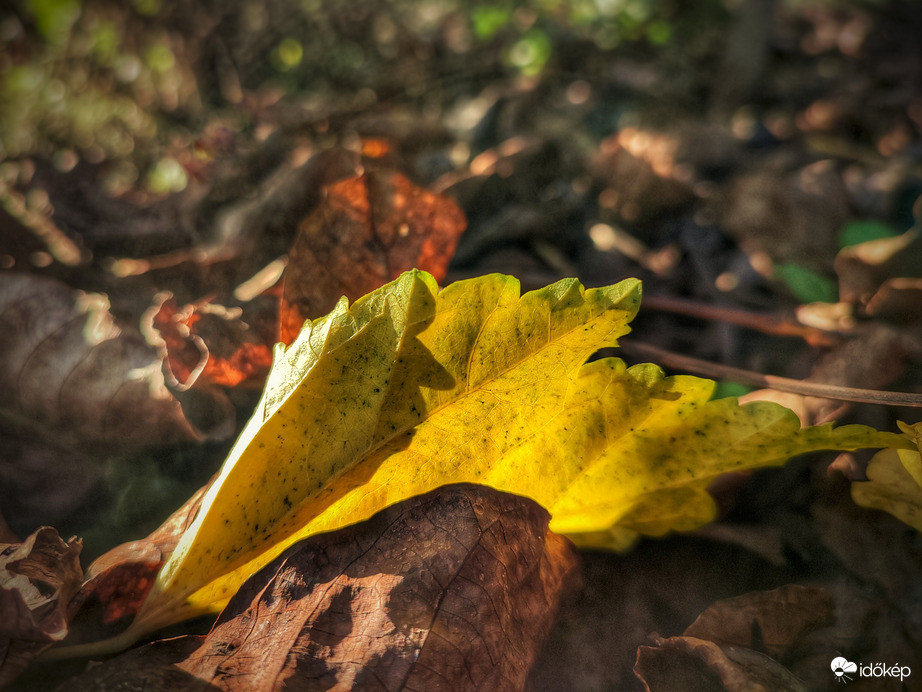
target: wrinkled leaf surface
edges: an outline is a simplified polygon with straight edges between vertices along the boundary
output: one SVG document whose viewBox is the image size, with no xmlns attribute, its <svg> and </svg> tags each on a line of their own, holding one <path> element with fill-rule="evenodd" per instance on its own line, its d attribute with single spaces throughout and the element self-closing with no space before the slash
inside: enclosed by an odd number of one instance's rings
<svg viewBox="0 0 922 692">
<path fill-rule="evenodd" d="M 563 588 L 574 574 L 575 560 L 570 542 L 547 530 L 548 513 L 530 500 L 477 486 L 455 484 L 393 506 L 365 522 L 298 543 L 247 581 L 232 599 L 207 637 L 186 637 L 156 643 L 113 660 L 68 683 L 71 690 L 112 689 L 144 678 L 148 690 L 209 689 L 258 691 L 287 689 L 520 690 L 549 629 Z"/>
<path fill-rule="evenodd" d="M 684 635 L 714 642 L 722 646 L 739 646 L 749 648 L 778 659 L 793 645 L 802 634 L 832 621 L 834 606 L 833 600 L 826 591 L 821 588 L 790 584 L 768 591 L 753 592 L 716 602 L 710 606 L 685 630 Z"/>
</svg>

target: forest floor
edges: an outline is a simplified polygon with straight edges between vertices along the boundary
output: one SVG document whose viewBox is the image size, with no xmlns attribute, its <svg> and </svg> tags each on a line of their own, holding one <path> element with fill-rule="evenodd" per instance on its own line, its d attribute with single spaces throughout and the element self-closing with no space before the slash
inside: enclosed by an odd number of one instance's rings
<svg viewBox="0 0 922 692">
<path fill-rule="evenodd" d="M 3 75 L 0 248 L 3 281 L 0 348 L 1 435 L 0 510 L 12 534 L 25 536 L 44 524 L 84 538 L 83 565 L 119 543 L 145 536 L 213 476 L 256 402 L 279 321 L 279 276 L 299 230 L 323 200 L 323 189 L 361 170 L 391 181 L 396 170 L 419 188 L 455 200 L 467 220 L 454 252 L 423 258 L 449 282 L 491 272 L 515 275 L 527 291 L 573 275 L 589 287 L 642 278 L 645 301 L 619 354 L 630 363 L 655 361 L 671 374 L 689 366 L 669 353 L 709 362 L 720 395 L 775 399 L 796 411 L 804 423 L 860 423 L 897 433 L 897 421 L 918 422 L 918 409 L 769 391 L 721 372 L 715 364 L 820 384 L 922 394 L 922 111 L 922 12 L 915 3 L 740 3 L 735 15 L 715 6 L 680 12 L 651 1 L 633 24 L 597 17 L 585 23 L 536 3 L 503 12 L 449 4 L 429 18 L 386 4 L 288 14 L 287 3 L 184 10 L 165 2 L 153 15 L 96 0 L 84 3 L 58 36 L 27 11 L 3 10 Z M 870 454 L 809 454 L 778 468 L 722 479 L 715 489 L 719 521 L 691 533 L 643 540 L 626 554 L 581 551 L 581 584 L 570 591 L 528 682 L 533 690 L 641 690 L 634 668 L 639 647 L 665 647 L 670 663 L 648 659 L 651 689 L 684 691 L 689 678 L 744 690 L 733 666 L 757 668 L 770 689 L 835 689 L 831 659 L 915 666 L 907 681 L 856 678 L 854 690 L 922 689 L 922 541 L 918 532 L 885 513 L 856 506 L 850 484 L 863 480 Z M 197 383 L 196 358 L 170 354 L 169 410 L 124 385 L 126 375 L 153 362 L 144 328 L 186 310 L 224 371 Z M 301 281 L 324 284 L 323 295 L 297 296 L 313 318 L 328 311 L 336 297 L 395 278 L 405 257 L 359 258 L 353 246 Z M 794 610 L 754 632 L 726 634 L 722 663 L 675 640 L 710 606 L 761 614 L 767 590 Z M 125 341 L 81 371 L 88 352 L 15 340 L 37 323 L 68 324 L 77 315 Z M 32 668 L 9 689 L 52 689 L 75 670 Z M 78 388 L 88 397 L 69 409 L 62 402 Z"/>
</svg>

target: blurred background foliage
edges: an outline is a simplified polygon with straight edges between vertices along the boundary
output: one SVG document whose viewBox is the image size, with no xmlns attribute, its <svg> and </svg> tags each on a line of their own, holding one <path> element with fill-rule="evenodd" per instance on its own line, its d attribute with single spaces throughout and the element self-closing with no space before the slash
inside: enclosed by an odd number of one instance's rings
<svg viewBox="0 0 922 692">
<path fill-rule="evenodd" d="M 17 220 L 32 211 L 55 219 L 83 266 L 105 260 L 104 253 L 135 257 L 224 242 L 259 215 L 239 202 L 276 193 L 272 175 L 288 173 L 338 145 L 357 153 L 368 139 L 382 137 L 392 149 L 390 164 L 460 201 L 469 219 L 468 231 L 453 265 L 473 272 L 476 259 L 504 244 L 541 242 L 535 267 L 600 282 L 641 269 L 669 281 L 678 253 L 701 254 L 705 237 L 719 249 L 731 238 L 756 258 L 727 284 L 708 276 L 704 283 L 722 295 L 755 271 L 785 285 L 800 302 L 835 300 L 832 256 L 843 246 L 904 231 L 913 224 L 912 205 L 922 189 L 922 46 L 922 15 L 915 0 L 519 0 L 237 0 L 130 0 L 15 0 L 0 9 L 0 187 L 0 201 Z M 276 244 L 264 254 L 283 253 L 307 205 L 291 202 L 275 225 Z M 618 241 L 626 232 L 647 249 L 622 252 Z M 526 273 L 521 261 L 475 268 Z M 608 256 L 647 257 L 654 258 L 616 267 Z M 481 188 L 464 179 L 494 175 L 499 179 Z M 115 227 L 129 213 L 136 214 L 130 233 Z M 290 192 L 304 193 L 304 182 L 292 179 Z M 32 265 L 49 267 L 48 252 Z"/>
<path fill-rule="evenodd" d="M 210 122 L 236 133 L 267 125 L 264 110 L 281 102 L 306 110 L 329 111 L 396 98 L 412 100 L 430 115 L 440 113 L 460 97 L 473 95 L 489 81 L 518 76 L 535 77 L 552 70 L 573 78 L 592 75 L 607 52 L 618 49 L 687 61 L 689 53 L 715 51 L 730 14 L 718 0 L 706 0 L 683 10 L 676 0 L 539 0 L 487 3 L 470 0 L 370 1 L 278 0 L 274 2 L 178 2 L 171 0 L 17 0 L 0 13 L 0 159 L 36 153 L 53 159 L 65 171 L 81 159 L 106 166 L 105 187 L 116 195 L 137 187 L 161 196 L 184 189 L 197 160 L 209 159 L 209 142 L 194 142 Z"/>
<path fill-rule="evenodd" d="M 100 181 L 112 195 L 137 190 L 160 196 L 183 190 L 195 173 L 242 134 L 263 140 L 276 127 L 323 119 L 338 111 L 356 111 L 399 100 L 430 119 L 446 118 L 464 99 L 472 99 L 487 86 L 522 79 L 584 80 L 602 95 L 588 122 L 597 136 L 611 134 L 634 104 L 605 97 L 607 91 L 660 103 L 664 114 L 712 110 L 723 100 L 729 113 L 752 97 L 752 86 L 765 75 L 765 60 L 783 61 L 796 70 L 795 51 L 825 58 L 810 78 L 828 83 L 856 77 L 847 59 L 860 60 L 863 40 L 870 33 L 874 13 L 889 12 L 899 21 L 905 2 L 822 0 L 705 0 L 689 4 L 673 0 L 541 0 L 486 2 L 474 0 L 291 0 L 181 3 L 175 0 L 15 0 L 0 11 L 0 160 L 31 154 L 52 158 L 60 170 L 70 170 L 78 159 L 106 166 Z M 760 108 L 773 98 L 803 98 L 794 108 L 807 106 L 813 95 L 806 80 L 780 95 L 777 81 L 760 85 Z M 796 45 L 796 30 L 815 22 L 809 44 Z M 843 25 L 834 27 L 836 11 L 858 7 Z M 777 16 L 772 43 L 769 49 L 768 27 Z M 812 115 L 816 119 L 826 115 L 820 102 Z M 889 114 L 880 112 L 881 127 L 888 127 Z"/>
</svg>

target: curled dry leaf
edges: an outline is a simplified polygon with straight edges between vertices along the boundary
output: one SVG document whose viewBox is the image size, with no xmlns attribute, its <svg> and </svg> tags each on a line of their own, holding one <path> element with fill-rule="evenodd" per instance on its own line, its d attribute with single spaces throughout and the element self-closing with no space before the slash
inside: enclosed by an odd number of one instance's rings
<svg viewBox="0 0 922 692">
<path fill-rule="evenodd" d="M 23 542 L 14 544 L 0 543 L 0 689 L 11 681 L 28 665 L 32 658 L 55 643 L 63 640 L 68 631 L 67 604 L 78 590 L 82 577 L 79 556 L 82 545 L 80 539 L 72 538 L 65 543 L 53 528 L 42 527 Z"/>
<path fill-rule="evenodd" d="M 733 692 L 752 691 L 806 691 L 807 686 L 778 661 L 795 648 L 804 635 L 830 623 L 835 609 L 834 601 L 824 589 L 797 585 L 787 585 L 770 591 L 749 593 L 712 604 L 687 628 L 682 636 L 656 640 L 656 646 L 639 646 L 635 671 L 650 692 L 676 692 L 697 689 Z"/>
<path fill-rule="evenodd" d="M 838 254 L 835 261 L 835 270 L 839 278 L 840 299 L 846 302 L 862 304 L 869 308 L 874 305 L 874 311 L 893 312 L 888 308 L 893 302 L 878 293 L 883 289 L 892 294 L 895 287 L 887 282 L 896 279 L 920 279 L 920 259 L 922 255 L 922 235 L 918 225 L 914 228 L 899 236 L 868 241 L 844 248 Z M 918 203 L 916 211 L 917 219 L 922 218 L 922 203 Z M 911 283 L 909 289 L 916 285 Z"/>
<path fill-rule="evenodd" d="M 902 277 L 883 280 L 879 289 L 868 301 L 865 308 L 868 315 L 882 319 L 918 327 L 918 308 L 922 301 L 922 278 L 907 278 Z"/>
<path fill-rule="evenodd" d="M 152 316 L 152 325 L 159 333 L 164 343 L 168 365 L 177 387 L 184 389 L 213 385 L 232 387 L 248 381 L 261 381 L 268 372 L 272 359 L 272 348 L 277 311 L 276 300 L 269 295 L 259 302 L 263 312 L 271 312 L 271 316 L 256 314 L 259 323 L 272 322 L 272 334 L 254 327 L 243 317 L 243 308 L 228 308 L 205 301 L 180 308 L 170 294 L 161 294 L 159 308 Z"/>
<path fill-rule="evenodd" d="M 822 589 L 791 584 L 770 591 L 754 592 L 717 602 L 708 607 L 685 631 L 683 635 L 712 641 L 722 646 L 740 646 L 752 649 L 776 658 L 782 656 L 801 635 L 829 622 L 832 618 L 834 609 L 833 599 Z"/>
<path fill-rule="evenodd" d="M 280 317 L 280 339 L 289 344 L 299 332 L 305 319 L 318 317 L 330 311 L 342 295 L 353 301 L 415 267 L 429 272 L 439 279 L 444 275 L 458 239 L 466 224 L 463 214 L 454 201 L 415 186 L 398 172 L 372 171 L 336 183 L 326 188 L 326 197 L 317 209 L 303 222 L 290 254 L 290 260 L 286 270 Z"/>
<path fill-rule="evenodd" d="M 53 434 L 55 441 L 69 440 L 78 445 L 149 444 L 199 439 L 200 435 L 185 418 L 179 404 L 165 386 L 159 353 L 137 331 L 115 323 L 104 295 L 80 293 L 55 280 L 26 274 L 4 273 L 0 275 L 0 400 L 5 413 L 13 420 L 29 422 L 30 432 Z"/>
<path fill-rule="evenodd" d="M 574 576 L 574 553 L 569 542 L 547 530 L 549 514 L 532 501 L 478 486 L 453 485 L 390 507 L 364 522 L 333 533 L 314 536 L 295 545 L 251 578 L 234 596 L 207 637 L 185 637 L 148 645 L 98 667 L 69 683 L 68 690 L 113 689 L 141 678 L 148 684 L 145 690 L 208 689 L 263 691 L 287 689 L 520 690 L 551 625 L 563 589 Z"/>
<path fill-rule="evenodd" d="M 645 690 L 650 692 L 807 692 L 807 687 L 784 667 L 769 657 L 747 649 L 723 648 L 712 642 L 691 637 L 656 638 L 656 646 L 639 646 L 634 672 L 643 681 Z"/>
</svg>

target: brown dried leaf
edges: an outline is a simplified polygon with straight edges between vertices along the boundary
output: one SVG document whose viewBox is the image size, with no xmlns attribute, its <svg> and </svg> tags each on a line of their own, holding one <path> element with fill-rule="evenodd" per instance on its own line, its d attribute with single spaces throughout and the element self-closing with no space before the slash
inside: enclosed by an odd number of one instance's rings
<svg viewBox="0 0 922 692">
<path fill-rule="evenodd" d="M 907 360 L 922 355 L 922 342 L 909 332 L 878 323 L 869 322 L 856 329 L 852 338 L 842 343 L 821 358 L 806 381 L 811 382 L 869 389 L 886 389 L 903 374 Z M 821 423 L 836 419 L 849 404 L 841 401 L 807 397 L 805 403 L 809 421 Z"/>
<path fill-rule="evenodd" d="M 917 222 L 915 227 L 899 236 L 868 241 L 843 248 L 836 257 L 835 268 L 839 278 L 840 301 L 861 305 L 866 315 L 883 319 L 902 325 L 910 330 L 918 327 L 918 308 L 922 290 L 922 205 L 922 197 L 918 197 L 913 210 Z"/>
<path fill-rule="evenodd" d="M 33 657 L 65 637 L 68 631 L 67 605 L 78 589 L 82 578 L 79 556 L 82 546 L 81 540 L 73 538 L 64 543 L 54 528 L 42 527 L 21 543 L 10 544 L 0 543 L 0 688 L 9 683 L 23 671 Z"/>
<path fill-rule="evenodd" d="M 386 509 L 369 520 L 334 533 L 315 536 L 295 545 L 250 579 L 232 599 L 207 638 L 178 638 L 139 649 L 94 669 L 68 684 L 70 690 L 98 689 L 97 684 L 115 686 L 141 677 L 151 682 L 165 675 L 164 667 L 196 676 L 183 682 L 148 684 L 147 690 L 199 689 L 206 683 L 223 690 L 329 689 L 478 690 L 520 690 L 549 629 L 562 591 L 574 572 L 574 554 L 568 541 L 547 531 L 548 514 L 532 501 L 475 485 L 448 486 Z"/>
<path fill-rule="evenodd" d="M 865 322 L 853 329 L 851 337 L 836 345 L 817 361 L 810 376 L 803 380 L 809 383 L 851 387 L 872 390 L 887 390 L 905 373 L 907 361 L 922 358 L 922 339 L 908 330 L 895 328 L 878 322 Z M 740 402 L 763 401 L 774 401 L 795 411 L 804 425 L 817 425 L 836 420 L 852 405 L 848 402 L 773 390 L 759 390 L 740 397 Z"/>
<path fill-rule="evenodd" d="M 684 635 L 714 642 L 721 646 L 738 646 L 752 649 L 776 658 L 782 656 L 801 635 L 831 621 L 834 609 L 833 600 L 824 589 L 791 584 L 769 591 L 753 592 L 714 603 L 709 607 L 685 630 Z"/>
<path fill-rule="evenodd" d="M 839 278 L 839 293 L 842 301 L 867 305 L 873 302 L 878 291 L 887 280 L 901 278 L 922 278 L 922 232 L 916 227 L 897 237 L 873 240 L 844 248 L 837 255 L 835 261 L 835 270 Z M 916 218 L 922 218 L 922 203 L 918 203 L 916 211 Z"/>
<path fill-rule="evenodd" d="M 656 646 L 639 646 L 635 672 L 651 692 L 684 692 L 688 690 L 725 690 L 729 692 L 756 691 L 804 691 L 808 686 L 775 660 L 792 650 L 805 634 L 831 623 L 835 607 L 833 600 L 824 589 L 792 585 L 787 585 L 770 591 L 754 592 L 714 603 L 702 613 L 681 637 L 655 638 Z"/>
<path fill-rule="evenodd" d="M 163 383 L 160 354 L 142 338 L 140 332 L 115 323 L 104 296 L 73 291 L 56 280 L 27 274 L 5 273 L 0 274 L 0 399 L 5 415 L 53 436 L 55 440 L 69 440 L 82 445 L 150 444 L 191 440 L 201 437 L 185 418 L 179 404 Z"/>
<path fill-rule="evenodd" d="M 922 342 L 908 332 L 876 322 L 869 322 L 855 329 L 853 337 L 837 346 L 818 361 L 807 381 L 868 389 L 886 389 L 901 377 L 905 370 L 907 360 L 922 357 Z M 813 420 L 821 422 L 833 420 L 845 404 L 840 401 L 807 397 L 806 406 Z"/>
<path fill-rule="evenodd" d="M 639 646 L 634 672 L 643 681 L 646 692 L 806 692 L 806 686 L 782 666 L 769 657 L 746 649 L 722 648 L 712 642 L 686 636 L 663 639 L 656 637 L 656 646 Z"/>
<path fill-rule="evenodd" d="M 827 480 L 813 501 L 806 518 L 822 543 L 815 551 L 826 550 L 834 557 L 836 567 L 834 579 L 825 582 L 837 605 L 835 626 L 821 630 L 808 639 L 815 639 L 828 667 L 831 656 L 829 642 L 835 642 L 835 651 L 851 661 L 867 662 L 882 661 L 904 664 L 917 660 L 922 641 L 917 595 L 922 572 L 919 556 L 919 533 L 889 514 L 860 507 L 852 500 L 844 480 L 833 478 Z M 864 678 L 855 675 L 848 685 L 850 689 L 873 690 L 920 689 L 920 680 L 909 678 L 904 686 L 898 679 Z M 805 661 L 790 666 L 801 678 L 810 681 L 809 674 L 821 670 L 821 680 L 827 685 L 828 669 Z"/>
<path fill-rule="evenodd" d="M 398 172 L 370 171 L 326 187 L 327 196 L 317 209 L 303 222 L 290 254 L 290 260 L 286 270 L 280 317 L 280 339 L 288 344 L 299 333 L 304 320 L 328 313 L 343 294 L 352 302 L 414 267 L 428 271 L 438 279 L 443 278 L 457 241 L 466 223 L 462 212 L 453 201 L 415 186 Z"/>
<path fill-rule="evenodd" d="M 890 321 L 918 326 L 918 310 L 922 302 L 922 278 L 890 278 L 883 281 L 877 291 L 868 301 L 865 308 L 868 315 Z"/>
</svg>

